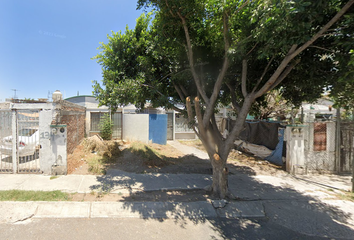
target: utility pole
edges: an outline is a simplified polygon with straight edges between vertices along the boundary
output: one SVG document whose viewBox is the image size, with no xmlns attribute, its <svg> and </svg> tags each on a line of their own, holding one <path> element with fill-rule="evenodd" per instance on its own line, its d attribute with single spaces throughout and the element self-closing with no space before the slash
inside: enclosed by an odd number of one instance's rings
<svg viewBox="0 0 354 240">
<path fill-rule="evenodd" d="M 51 101 L 52 100 L 52 96 L 53 92 L 49 90 L 48 89 L 48 93 L 47 97 L 48 101 Z"/>
<path fill-rule="evenodd" d="M 14 93 L 13 100 L 17 99 L 17 97 L 16 92 L 20 90 L 15 89 L 11 89 L 13 92 L 14 90 Z"/>
</svg>

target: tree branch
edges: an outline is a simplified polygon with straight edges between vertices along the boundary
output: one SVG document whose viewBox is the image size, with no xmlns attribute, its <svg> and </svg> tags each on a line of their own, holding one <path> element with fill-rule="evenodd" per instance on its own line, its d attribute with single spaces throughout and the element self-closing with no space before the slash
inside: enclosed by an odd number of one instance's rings
<svg viewBox="0 0 354 240">
<path fill-rule="evenodd" d="M 182 92 L 180 88 L 174 83 L 173 84 L 173 85 L 177 92 L 179 96 L 182 101 L 186 98 L 185 97 Z"/>
<path fill-rule="evenodd" d="M 257 42 L 252 48 L 246 55 L 247 56 L 255 49 L 258 44 Z"/>
<path fill-rule="evenodd" d="M 194 59 L 193 52 L 192 48 L 191 41 L 187 24 L 185 18 L 179 13 L 181 12 L 177 12 L 177 13 L 180 18 L 182 22 L 183 27 L 185 34 L 187 46 L 187 55 L 189 62 L 192 74 L 197 87 L 198 91 L 201 95 L 205 103 L 209 104 L 209 98 L 208 98 L 204 89 L 201 84 L 201 82 L 198 75 L 197 74 L 194 67 Z"/>
<path fill-rule="evenodd" d="M 190 97 L 187 97 L 186 100 L 186 104 L 188 119 L 189 122 L 192 122 L 194 118 L 192 109 Z"/>
<path fill-rule="evenodd" d="M 180 87 L 182 91 L 186 96 L 189 95 L 187 91 L 182 84 L 181 86 L 180 84 Z"/>
<path fill-rule="evenodd" d="M 211 123 L 213 131 L 214 138 L 215 137 L 218 141 L 218 142 L 222 141 L 222 136 L 217 126 L 215 116 L 216 115 L 212 115 L 211 119 Z"/>
<path fill-rule="evenodd" d="M 354 3 L 354 0 L 349 0 L 345 5 L 340 11 L 338 11 L 336 15 L 309 40 L 297 49 L 297 45 L 293 45 L 286 56 L 273 75 L 267 82 L 255 95 L 256 99 L 257 98 L 264 94 L 275 82 L 291 60 L 294 58 L 307 48 L 319 38 L 322 37 L 325 32 L 336 22 L 337 22 Z"/>
<path fill-rule="evenodd" d="M 231 98 L 231 102 L 233 106 L 234 110 L 235 108 L 237 112 L 239 112 L 241 108 L 240 109 L 240 105 L 237 102 L 237 98 L 235 93 L 235 89 L 228 83 L 226 83 L 226 85 L 230 90 Z"/>
<path fill-rule="evenodd" d="M 327 24 L 319 31 L 309 40 L 304 44 L 294 51 L 289 57 L 292 59 L 308 47 L 320 37 L 336 22 L 345 14 L 354 3 L 354 0 L 351 0 L 347 2 L 347 3 Z"/>
<path fill-rule="evenodd" d="M 288 54 L 284 58 L 276 70 L 266 83 L 263 86 L 260 90 L 255 93 L 255 98 L 257 98 L 261 96 L 269 90 L 269 89 L 274 83 L 275 82 L 291 60 L 290 55 L 296 50 L 297 46 L 298 45 L 293 45 L 288 52 Z"/>
<path fill-rule="evenodd" d="M 148 87 L 153 89 L 160 95 L 164 97 L 168 98 L 168 97 L 159 91 L 154 87 L 147 84 L 144 84 L 140 83 L 141 87 L 142 86 Z M 179 109 L 175 111 L 182 112 L 180 111 L 184 111 L 180 109 L 175 106 L 177 104 L 182 104 L 183 106 L 183 103 L 179 103 L 175 101 L 168 100 L 168 101 L 173 107 L 171 108 L 177 109 Z M 180 99 L 183 101 L 182 99 L 184 98 Z"/>
<path fill-rule="evenodd" d="M 224 57 L 224 61 L 222 67 L 222 68 L 215 83 L 211 97 L 209 103 L 207 103 L 207 107 L 205 112 L 203 121 L 204 127 L 206 127 L 212 114 L 213 114 L 215 104 L 218 96 L 225 76 L 228 68 L 229 66 L 228 51 L 230 47 L 228 32 L 229 28 L 228 27 L 228 18 L 224 10 L 223 23 L 224 47 L 225 54 Z"/>
<path fill-rule="evenodd" d="M 241 85 L 243 97 L 244 95 L 245 99 L 248 93 L 247 92 L 246 82 L 247 78 L 247 61 L 245 58 L 242 62 L 242 77 L 241 79 L 242 85 Z"/>
<path fill-rule="evenodd" d="M 169 6 L 168 2 L 169 1 L 165 0 L 166 5 L 169 10 L 170 14 L 174 17 L 175 17 L 175 13 L 174 15 L 170 7 Z"/>
<path fill-rule="evenodd" d="M 291 65 L 287 67 L 275 82 L 269 89 L 268 91 L 271 91 L 272 90 L 280 84 L 288 75 L 292 70 L 300 61 L 300 59 L 299 59 L 295 61 L 291 64 Z"/>
<path fill-rule="evenodd" d="M 195 133 L 200 140 L 201 138 L 201 137 L 198 131 L 197 131 L 195 126 L 192 126 L 192 128 Z"/>
<path fill-rule="evenodd" d="M 254 100 L 255 99 L 254 94 L 250 93 L 244 100 L 242 107 L 239 113 L 235 123 L 229 134 L 225 140 L 224 139 L 224 144 L 226 149 L 230 149 L 234 146 L 234 142 L 238 137 L 244 128 L 244 123 Z"/>
<path fill-rule="evenodd" d="M 174 110 L 180 113 L 185 112 L 185 110 L 177 108 L 177 107 L 173 105 L 172 108 Z"/>
<path fill-rule="evenodd" d="M 315 48 L 326 51 L 333 53 L 336 53 L 336 51 L 335 51 L 321 47 L 313 45 L 314 46 L 308 46 L 314 48 Z"/>
<path fill-rule="evenodd" d="M 259 85 L 263 79 L 269 68 L 271 64 L 274 59 L 274 55 L 268 63 L 262 74 L 262 76 L 260 77 L 252 91 L 254 93 L 257 89 Z"/>
<path fill-rule="evenodd" d="M 206 128 L 204 127 L 202 115 L 199 99 L 198 97 L 195 97 L 195 101 L 194 102 L 196 115 L 198 123 L 198 127 L 202 138 L 207 139 L 206 134 Z"/>
<path fill-rule="evenodd" d="M 244 8 L 250 1 L 251 0 L 247 0 L 240 8 L 239 7 L 235 13 L 236 14 Z"/>
</svg>

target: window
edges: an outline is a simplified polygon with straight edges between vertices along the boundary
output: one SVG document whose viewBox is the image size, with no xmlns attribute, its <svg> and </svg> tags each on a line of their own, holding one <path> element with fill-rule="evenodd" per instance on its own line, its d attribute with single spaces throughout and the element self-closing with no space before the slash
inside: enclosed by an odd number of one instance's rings
<svg viewBox="0 0 354 240">
<path fill-rule="evenodd" d="M 99 132 L 100 130 L 99 126 L 100 122 L 103 117 L 105 113 L 106 112 L 91 112 L 91 125 L 90 130 L 94 132 Z"/>
</svg>

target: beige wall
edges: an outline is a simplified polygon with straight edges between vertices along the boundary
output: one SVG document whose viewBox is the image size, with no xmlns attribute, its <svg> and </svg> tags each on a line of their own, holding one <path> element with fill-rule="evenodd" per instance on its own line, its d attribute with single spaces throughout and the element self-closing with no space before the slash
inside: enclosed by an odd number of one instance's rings
<svg viewBox="0 0 354 240">
<path fill-rule="evenodd" d="M 140 141 L 146 143 L 148 143 L 149 139 L 149 115 L 147 114 L 123 114 L 123 140 L 130 141 Z"/>
</svg>

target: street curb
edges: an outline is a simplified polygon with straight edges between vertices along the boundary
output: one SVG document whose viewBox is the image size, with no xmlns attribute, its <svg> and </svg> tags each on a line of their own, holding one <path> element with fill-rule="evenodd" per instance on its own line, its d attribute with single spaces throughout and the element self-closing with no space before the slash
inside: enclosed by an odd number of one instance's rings
<svg viewBox="0 0 354 240">
<path fill-rule="evenodd" d="M 0 215 L 0 223 L 16 223 L 30 218 L 34 218 L 38 219 L 43 218 L 115 218 L 168 219 L 188 218 L 189 219 L 216 218 L 226 218 L 230 219 L 241 218 L 258 218 L 265 217 L 263 205 L 261 201 L 243 201 L 231 202 L 220 208 L 214 208 L 212 203 L 207 201 L 189 202 L 14 202 L 6 201 L 0 203 L 0 210 L 3 214 Z"/>
</svg>

